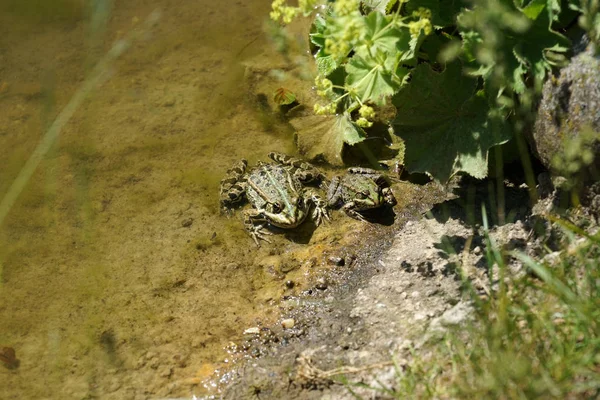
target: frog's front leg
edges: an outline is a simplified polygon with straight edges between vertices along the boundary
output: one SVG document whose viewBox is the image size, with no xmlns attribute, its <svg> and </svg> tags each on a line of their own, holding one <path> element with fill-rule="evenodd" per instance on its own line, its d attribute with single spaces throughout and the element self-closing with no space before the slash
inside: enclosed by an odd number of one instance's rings
<svg viewBox="0 0 600 400">
<path fill-rule="evenodd" d="M 267 156 L 277 163 L 291 167 L 294 176 L 303 183 L 307 183 L 321 181 L 325 179 L 325 176 L 315 167 L 311 164 L 301 159 L 288 156 L 282 153 L 272 152 Z"/>
<path fill-rule="evenodd" d="M 327 204 L 322 198 L 314 189 L 310 188 L 306 188 L 303 192 L 304 198 L 309 200 L 314 205 L 314 209 L 312 215 L 312 219 L 318 227 L 324 219 L 330 222 L 330 218 L 327 207 Z"/>
<path fill-rule="evenodd" d="M 267 225 L 267 221 L 264 216 L 262 212 L 258 210 L 253 209 L 251 210 L 247 210 L 243 212 L 244 218 L 244 224 L 245 228 L 250 235 L 253 239 L 258 247 L 260 247 L 259 240 L 263 240 L 269 243 L 272 243 L 264 235 L 272 235 L 272 233 L 264 229 L 265 225 Z"/>
<path fill-rule="evenodd" d="M 356 211 L 357 205 L 354 201 L 350 201 L 350 202 L 344 204 L 342 208 L 343 211 L 351 218 L 359 220 L 363 222 L 368 222 L 360 213 Z"/>
</svg>

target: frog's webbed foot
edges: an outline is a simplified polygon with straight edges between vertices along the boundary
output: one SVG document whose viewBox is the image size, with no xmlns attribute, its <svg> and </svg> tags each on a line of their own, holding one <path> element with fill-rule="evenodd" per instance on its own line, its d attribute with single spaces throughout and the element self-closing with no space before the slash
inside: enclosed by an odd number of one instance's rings
<svg viewBox="0 0 600 400">
<path fill-rule="evenodd" d="M 250 235 L 258 247 L 260 247 L 260 243 L 259 240 L 263 240 L 271 244 L 271 241 L 265 236 L 273 234 L 264 228 L 267 224 L 262 213 L 256 210 L 250 210 L 245 212 L 244 213 L 244 225 L 246 230 Z"/>
<path fill-rule="evenodd" d="M 304 192 L 305 197 L 309 199 L 314 206 L 311 216 L 316 225 L 318 226 L 325 220 L 330 221 L 330 218 L 328 208 L 328 204 L 321 197 L 321 196 L 311 189 L 306 189 Z"/>
<path fill-rule="evenodd" d="M 254 226 L 249 230 L 249 232 L 252 238 L 255 242 L 258 248 L 259 246 L 260 248 L 260 244 L 259 240 L 263 240 L 268 243 L 272 243 L 271 242 L 266 236 L 267 235 L 273 235 L 272 233 L 264 229 L 264 224 L 263 224 L 256 226 L 252 225 Z"/>
<path fill-rule="evenodd" d="M 355 210 L 356 205 L 354 202 L 350 202 L 345 204 L 342 208 L 345 213 L 350 217 L 361 221 L 367 223 L 369 222 L 360 213 Z"/>
</svg>

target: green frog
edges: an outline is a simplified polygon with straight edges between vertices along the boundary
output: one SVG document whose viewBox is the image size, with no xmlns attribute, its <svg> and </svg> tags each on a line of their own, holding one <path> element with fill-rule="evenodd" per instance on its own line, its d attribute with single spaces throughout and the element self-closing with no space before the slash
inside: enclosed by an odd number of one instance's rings
<svg viewBox="0 0 600 400">
<path fill-rule="evenodd" d="M 335 176 L 332 180 L 328 187 L 327 200 L 328 206 L 332 208 L 337 208 L 341 207 L 348 216 L 362 221 L 366 221 L 360 212 L 371 209 L 377 208 L 385 205 L 394 206 L 397 202 L 389 185 L 389 178 L 380 172 L 369 168 L 354 167 L 348 169 L 346 174 L 342 176 Z"/>
<path fill-rule="evenodd" d="M 311 216 L 317 226 L 325 219 L 330 220 L 325 201 L 311 188 L 302 186 L 310 182 L 323 180 L 324 176 L 312 165 L 301 160 L 280 153 L 272 152 L 267 155 L 275 163 L 267 163 L 259 162 L 257 166 L 247 171 L 248 165 L 246 160 L 241 160 L 228 170 L 227 175 L 221 182 L 220 200 L 222 208 L 227 211 L 247 200 L 252 205 L 253 209 L 244 211 L 244 226 L 259 247 L 259 240 L 270 242 L 266 236 L 273 234 L 264 229 L 268 225 L 290 230 L 300 225 L 310 213 L 311 206 L 314 206 Z"/>
</svg>

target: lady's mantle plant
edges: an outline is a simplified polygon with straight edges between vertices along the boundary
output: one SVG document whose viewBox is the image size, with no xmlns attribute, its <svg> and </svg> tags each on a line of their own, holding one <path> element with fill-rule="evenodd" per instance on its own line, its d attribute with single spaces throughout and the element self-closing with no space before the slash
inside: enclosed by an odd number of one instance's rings
<svg viewBox="0 0 600 400">
<path fill-rule="evenodd" d="M 336 115 L 336 121 L 326 134 L 340 136 L 329 143 L 354 145 L 364 140 L 382 106 L 394 105 L 397 110 L 395 118 L 387 122 L 406 147 L 404 162 L 409 171 L 427 173 L 443 182 L 460 170 L 480 179 L 487 175 L 487 154 L 489 149 L 510 139 L 512 124 L 507 120 L 517 109 L 532 108 L 541 85 L 551 68 L 564 62 L 570 41 L 553 29 L 566 23 L 561 4 L 568 3 L 574 8 L 578 0 L 483 0 L 471 1 L 449 0 L 338 0 L 332 1 L 300 0 L 298 6 L 291 6 L 284 0 L 275 0 L 272 5 L 271 18 L 285 25 L 300 16 L 313 18 L 310 40 L 313 45 L 318 74 L 315 80 L 315 87 L 322 101 L 314 105 L 314 113 Z"/>
</svg>

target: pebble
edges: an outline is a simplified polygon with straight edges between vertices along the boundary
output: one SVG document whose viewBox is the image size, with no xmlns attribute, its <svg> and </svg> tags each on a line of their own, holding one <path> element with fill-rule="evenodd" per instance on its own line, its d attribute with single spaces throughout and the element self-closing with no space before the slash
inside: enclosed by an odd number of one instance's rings
<svg viewBox="0 0 600 400">
<path fill-rule="evenodd" d="M 475 255 L 479 255 L 481 253 L 481 249 L 480 246 L 476 246 L 473 250 L 473 252 Z"/>
<path fill-rule="evenodd" d="M 328 259 L 328 263 L 332 265 L 339 266 L 344 266 L 345 264 L 345 260 L 343 257 L 335 256 L 330 256 Z"/>
<path fill-rule="evenodd" d="M 427 314 L 423 313 L 416 313 L 413 318 L 414 318 L 415 321 L 420 321 L 427 320 L 429 318 Z"/>
<path fill-rule="evenodd" d="M 234 262 L 226 265 L 226 269 L 229 270 L 236 270 L 240 268 L 240 264 Z"/>
<path fill-rule="evenodd" d="M 316 287 L 317 289 L 321 290 L 325 290 L 328 288 L 327 281 L 326 282 L 325 278 L 318 278 L 317 280 Z"/>
<path fill-rule="evenodd" d="M 252 327 L 247 329 L 242 333 L 247 334 L 258 334 L 260 333 L 260 329 L 257 327 Z"/>
<path fill-rule="evenodd" d="M 295 320 L 293 318 L 289 318 L 281 321 L 281 324 L 284 329 L 289 329 L 293 328 L 295 324 Z"/>
<path fill-rule="evenodd" d="M 174 98 L 170 98 L 168 99 L 167 99 L 161 104 L 165 107 L 170 107 L 174 106 L 176 101 L 175 100 Z"/>
<path fill-rule="evenodd" d="M 192 218 L 188 218 L 183 220 L 182 219 L 181 226 L 184 227 L 190 227 L 192 225 L 193 221 L 193 219 Z"/>
</svg>

